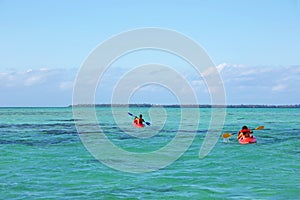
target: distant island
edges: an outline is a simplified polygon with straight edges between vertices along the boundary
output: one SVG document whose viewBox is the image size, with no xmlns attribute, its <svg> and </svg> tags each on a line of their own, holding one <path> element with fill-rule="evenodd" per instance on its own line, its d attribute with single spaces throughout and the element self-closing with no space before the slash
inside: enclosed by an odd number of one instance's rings
<svg viewBox="0 0 300 200">
<path fill-rule="evenodd" d="M 290 105 L 246 105 L 242 104 L 238 105 L 214 105 L 214 106 L 207 104 L 188 105 L 170 104 L 161 105 L 159 104 L 150 104 L 144 103 L 146 104 L 83 104 L 73 105 L 69 105 L 69 107 L 147 107 L 155 107 L 174 108 L 213 108 L 211 107 L 218 108 L 300 108 L 300 104 Z"/>
</svg>

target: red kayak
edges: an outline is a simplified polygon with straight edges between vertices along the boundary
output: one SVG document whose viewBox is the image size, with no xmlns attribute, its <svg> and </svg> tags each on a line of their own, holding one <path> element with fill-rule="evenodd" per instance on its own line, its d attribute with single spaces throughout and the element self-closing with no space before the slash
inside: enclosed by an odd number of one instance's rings
<svg viewBox="0 0 300 200">
<path fill-rule="evenodd" d="M 133 127 L 134 126 L 138 128 L 142 128 L 146 125 L 138 123 L 138 119 L 134 119 L 133 123 Z"/>
<path fill-rule="evenodd" d="M 142 128 L 146 125 L 142 124 L 132 123 L 134 124 L 132 125 L 138 128 Z"/>
<path fill-rule="evenodd" d="M 256 143 L 256 139 L 253 135 L 253 137 L 249 137 L 245 138 L 242 137 L 237 141 L 241 144 L 245 144 Z"/>
</svg>

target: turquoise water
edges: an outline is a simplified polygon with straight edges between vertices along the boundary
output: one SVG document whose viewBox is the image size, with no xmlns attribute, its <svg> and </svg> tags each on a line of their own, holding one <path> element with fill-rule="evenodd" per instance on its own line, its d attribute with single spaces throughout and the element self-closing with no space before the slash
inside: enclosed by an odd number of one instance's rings
<svg viewBox="0 0 300 200">
<path fill-rule="evenodd" d="M 258 108 L 254 109 L 228 108 L 223 132 L 237 132 L 243 124 L 253 128 L 263 124 L 266 129 L 253 132 L 257 138 L 257 144 L 243 145 L 238 144 L 234 136 L 226 144 L 221 137 L 213 150 L 203 159 L 199 159 L 198 154 L 207 130 L 210 117 L 210 109 L 206 108 L 199 109 L 201 114 L 199 127 L 196 131 L 196 136 L 191 146 L 180 158 L 170 165 L 157 171 L 145 173 L 128 173 L 112 169 L 103 164 L 93 157 L 85 148 L 80 139 L 75 127 L 71 108 L 0 108 L 0 154 L 1 158 L 0 167 L 0 199 L 188 199 L 297 199 L 300 195 L 300 149 L 300 114 L 299 109 L 277 108 Z M 114 122 L 109 108 L 96 108 L 100 124 L 108 138 L 125 149 L 137 152 L 148 152 L 161 148 L 171 140 L 176 134 L 180 120 L 180 108 L 167 108 L 163 113 L 167 114 L 166 125 L 153 124 L 145 128 L 148 132 L 160 130 L 156 135 L 148 138 L 136 138 L 125 133 Z M 149 108 L 130 108 L 131 113 L 144 113 L 145 121 L 151 121 L 147 113 Z M 131 118 L 128 116 L 122 120 L 123 125 L 131 126 Z M 187 122 L 180 128 L 184 131 L 190 132 Z M 122 112 L 127 113 L 127 108 L 118 108 Z"/>
</svg>

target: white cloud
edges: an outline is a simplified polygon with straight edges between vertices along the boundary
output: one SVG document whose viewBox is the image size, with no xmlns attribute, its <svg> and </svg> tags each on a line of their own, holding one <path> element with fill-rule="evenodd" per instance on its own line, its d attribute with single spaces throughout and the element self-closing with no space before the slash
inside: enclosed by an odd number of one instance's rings
<svg viewBox="0 0 300 200">
<path fill-rule="evenodd" d="M 41 106 L 70 105 L 72 102 L 72 83 L 75 78 L 75 75 L 78 69 L 55 69 L 41 68 L 39 69 L 15 70 L 8 70 L 0 72 L 0 93 L 6 95 L 2 95 L 0 99 L 0 106 Z"/>
<path fill-rule="evenodd" d="M 31 86 L 35 84 L 41 83 L 43 80 L 43 76 L 42 76 L 36 75 L 38 76 L 30 76 L 27 78 L 25 78 L 24 83 L 25 86 Z"/>
<path fill-rule="evenodd" d="M 221 75 L 225 83 L 225 88 L 227 95 L 228 99 L 230 99 L 236 103 L 241 103 L 245 104 L 249 103 L 278 104 L 295 104 L 300 103 L 300 91 L 298 88 L 298 84 L 300 81 L 300 66 L 266 66 L 262 65 L 258 66 L 234 65 L 226 65 L 222 70 Z"/>
<path fill-rule="evenodd" d="M 190 85 L 197 87 L 201 87 L 205 86 L 205 82 L 201 79 L 199 80 L 192 80 L 191 82 L 192 84 Z"/>
<path fill-rule="evenodd" d="M 270 89 L 274 92 L 280 92 L 285 90 L 286 89 L 286 85 L 282 84 L 279 84 L 277 85 L 271 88 L 273 89 Z"/>
<path fill-rule="evenodd" d="M 300 66 L 252 66 L 223 63 L 216 67 L 223 81 L 226 94 L 227 103 L 232 104 L 300 104 L 300 90 L 298 86 L 300 81 Z M 54 100 L 71 103 L 73 85 L 75 80 L 78 69 L 55 69 L 42 68 L 38 69 L 0 71 L 0 93 L 11 95 L 6 95 L 5 100 L 1 95 L 0 105 L 10 105 L 11 99 L 18 99 L 21 103 L 25 93 L 31 99 L 45 98 L 42 101 L 50 105 Z M 195 73 L 195 71 L 182 69 L 183 73 L 181 73 L 191 86 L 198 96 L 199 103 L 209 103 L 209 91 L 203 78 Z M 118 81 L 122 79 L 126 70 L 122 69 L 122 74 L 118 69 L 107 71 L 98 88 L 99 95 L 109 102 L 112 92 Z M 139 89 L 135 96 L 143 103 L 150 101 L 155 97 L 158 101 L 163 98 L 166 104 L 169 98 L 175 100 L 170 93 L 166 92 L 167 89 L 157 85 L 152 86 L 148 85 Z M 179 95 L 183 95 L 185 90 L 182 84 L 175 79 L 170 82 L 174 88 L 179 88 Z M 146 79 L 146 76 L 155 76 L 144 73 L 142 79 Z M 129 81 L 136 81 L 136 77 L 129 77 Z M 160 79 L 168 78 L 168 76 L 165 76 Z M 35 101 L 31 103 L 35 106 Z"/>
<path fill-rule="evenodd" d="M 216 67 L 219 73 L 227 66 L 229 65 L 226 63 L 222 63 L 216 66 Z"/>
<path fill-rule="evenodd" d="M 39 83 L 45 78 L 45 74 L 39 73 L 38 72 L 31 69 L 27 69 L 29 70 L 21 71 L 16 71 L 2 72 L 0 76 L 0 81 L 1 85 L 0 87 L 14 87 L 27 86 L 31 86 L 35 84 Z"/>
<path fill-rule="evenodd" d="M 0 72 L 0 88 L 4 88 L 8 87 L 11 88 L 18 87 L 16 88 L 25 87 L 30 87 L 39 86 L 42 84 L 55 85 L 55 83 L 62 83 L 62 85 L 66 85 L 65 84 L 64 82 L 68 82 L 71 77 L 71 82 L 75 78 L 74 73 L 75 75 L 75 70 L 72 71 L 63 69 L 55 69 L 41 68 L 39 69 L 31 69 L 16 71 Z M 60 85 L 61 84 L 56 84 L 56 85 Z"/>
<path fill-rule="evenodd" d="M 300 81 L 300 66 L 268 66 L 264 65 L 250 66 L 239 64 L 233 64 L 223 63 L 216 66 L 216 67 L 223 81 L 227 100 L 228 98 L 228 104 L 295 104 L 300 103 L 300 90 L 298 86 Z M 199 76 L 195 76 L 192 71 L 187 70 L 190 74 L 184 74 L 197 94 L 199 99 L 205 99 L 206 96 L 209 96 L 209 92 L 214 92 L 216 88 L 210 87 L 209 91 L 203 78 Z M 213 70 L 209 69 L 203 74 L 206 76 L 210 76 Z M 177 84 L 175 80 L 172 84 Z M 176 87 L 182 87 L 180 84 Z"/>
<path fill-rule="evenodd" d="M 61 82 L 58 87 L 59 87 L 60 90 L 68 90 L 73 89 L 74 82 L 72 81 L 63 81 L 65 82 Z"/>
</svg>

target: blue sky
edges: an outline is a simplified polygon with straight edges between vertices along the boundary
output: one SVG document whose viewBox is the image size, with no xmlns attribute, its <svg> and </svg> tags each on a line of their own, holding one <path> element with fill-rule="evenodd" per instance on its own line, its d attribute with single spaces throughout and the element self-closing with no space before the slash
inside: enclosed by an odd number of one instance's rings
<svg viewBox="0 0 300 200">
<path fill-rule="evenodd" d="M 224 82 L 228 104 L 300 104 L 300 95 L 298 87 L 300 79 L 300 60 L 299 56 L 300 36 L 300 0 L 254 1 L 195 1 L 70 1 L 30 1 L 0 0 L 0 91 L 1 95 L 0 106 L 64 106 L 72 103 L 72 84 L 81 65 L 93 49 L 103 41 L 118 33 L 133 29 L 145 27 L 157 27 L 175 30 L 190 37 L 203 47 L 214 62 L 219 68 Z M 136 102 L 165 103 L 173 103 L 173 97 L 164 96 L 151 102 L 152 92 L 142 91 L 136 94 Z M 209 103 L 207 96 L 201 96 L 205 88 L 198 88 L 194 88 L 199 94 L 199 103 Z M 246 81 L 241 78 L 241 72 L 251 75 L 251 80 Z M 195 84 L 196 78 L 188 75 L 189 70 L 185 70 L 190 82 Z M 99 101 L 109 101 L 109 89 L 106 88 L 105 98 Z M 242 98 L 240 93 L 246 91 L 249 96 Z"/>
</svg>

